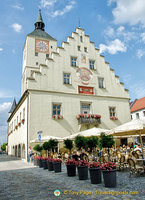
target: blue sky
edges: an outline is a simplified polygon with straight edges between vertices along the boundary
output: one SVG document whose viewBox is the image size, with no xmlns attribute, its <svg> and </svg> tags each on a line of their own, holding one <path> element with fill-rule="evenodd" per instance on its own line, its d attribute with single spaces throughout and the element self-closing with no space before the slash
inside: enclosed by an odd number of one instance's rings
<svg viewBox="0 0 145 200">
<path fill-rule="evenodd" d="M 17 103 L 21 96 L 22 57 L 24 42 L 27 34 L 34 30 L 34 24 L 38 14 L 38 9 L 41 8 L 43 19 L 45 23 L 45 31 L 58 40 L 58 46 L 61 46 L 61 42 L 66 40 L 66 36 L 71 36 L 71 32 L 76 30 L 74 29 L 79 26 L 79 18 L 81 27 L 85 29 L 85 33 L 90 36 L 91 41 L 95 42 L 95 46 L 100 49 L 100 53 L 104 55 L 106 61 L 110 63 L 110 67 L 114 69 L 116 75 L 119 75 L 121 82 L 124 82 L 125 88 L 129 89 L 130 99 L 132 100 L 143 97 L 145 96 L 145 77 L 144 79 L 145 70 L 145 0 L 5 0 L 1 0 L 0 13 L 0 143 L 6 141 L 7 137 L 7 118 L 9 109 L 15 96 Z"/>
</svg>

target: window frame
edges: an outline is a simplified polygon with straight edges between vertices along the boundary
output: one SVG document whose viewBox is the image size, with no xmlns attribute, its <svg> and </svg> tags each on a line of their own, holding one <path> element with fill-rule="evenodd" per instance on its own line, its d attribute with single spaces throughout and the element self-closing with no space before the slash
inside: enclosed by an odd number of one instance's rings
<svg viewBox="0 0 145 200">
<path fill-rule="evenodd" d="M 116 114 L 116 107 L 109 107 L 109 114 L 110 118 L 113 117 L 117 117 Z M 111 109 L 114 109 L 114 111 L 111 111 Z"/>
<path fill-rule="evenodd" d="M 89 67 L 91 70 L 95 70 L 95 60 L 89 60 Z M 90 67 L 93 66 L 93 68 Z"/>
<path fill-rule="evenodd" d="M 98 86 L 100 89 L 104 89 L 105 88 L 105 84 L 104 79 L 103 77 L 98 77 Z M 102 80 L 102 83 L 99 82 Z M 101 84 L 103 85 L 100 85 Z"/>
<path fill-rule="evenodd" d="M 67 85 L 71 85 L 71 74 L 66 72 L 63 72 L 63 84 Z M 65 77 L 65 75 L 69 75 L 69 77 Z M 65 83 L 65 79 L 66 80 L 68 79 L 68 83 L 67 81 Z"/>
<path fill-rule="evenodd" d="M 52 116 L 56 115 L 61 116 L 62 108 L 62 104 L 60 103 L 52 103 Z M 56 106 L 56 108 L 55 111 L 56 109 L 56 114 L 54 114 L 54 106 Z M 60 108 L 58 109 L 57 107 L 60 106 Z M 59 111 L 59 115 L 58 112 L 58 110 Z"/>
<path fill-rule="evenodd" d="M 77 67 L 77 57 L 73 56 L 71 56 L 71 66 L 73 67 Z M 74 61 L 74 59 L 75 59 L 75 60 Z"/>
</svg>

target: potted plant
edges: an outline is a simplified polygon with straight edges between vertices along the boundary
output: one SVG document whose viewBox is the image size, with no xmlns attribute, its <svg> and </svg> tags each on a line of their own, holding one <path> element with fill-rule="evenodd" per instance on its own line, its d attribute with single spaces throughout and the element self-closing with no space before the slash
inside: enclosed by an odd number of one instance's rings
<svg viewBox="0 0 145 200">
<path fill-rule="evenodd" d="M 39 168 L 43 168 L 42 159 L 42 157 L 40 156 L 38 156 L 38 162 Z"/>
<path fill-rule="evenodd" d="M 48 169 L 49 171 L 53 171 L 54 170 L 53 165 L 53 160 L 55 159 L 51 158 L 48 158 L 47 161 Z"/>
<path fill-rule="evenodd" d="M 105 187 L 116 187 L 116 164 L 112 162 L 106 162 L 101 165 L 101 169 L 103 173 L 103 176 Z"/>
<path fill-rule="evenodd" d="M 76 161 L 76 165 L 78 169 L 78 172 L 79 180 L 87 180 L 88 178 L 88 162 L 85 160 L 79 160 L 81 161 Z"/>
<path fill-rule="evenodd" d="M 101 182 L 101 166 L 100 162 L 93 162 L 89 164 L 89 168 L 91 183 L 94 184 L 100 184 Z"/>
<path fill-rule="evenodd" d="M 60 159 L 53 159 L 53 166 L 55 173 L 60 172 L 61 172 L 61 166 L 62 160 Z"/>
<path fill-rule="evenodd" d="M 73 158 L 72 160 L 70 159 L 64 164 L 66 164 L 67 170 L 67 175 L 70 176 L 76 176 L 76 168 L 75 161 Z"/>
<path fill-rule="evenodd" d="M 48 169 L 47 160 L 49 158 L 45 157 L 42 157 L 42 161 L 43 169 Z"/>
<path fill-rule="evenodd" d="M 75 145 L 78 149 L 79 151 L 81 148 L 85 149 L 87 144 L 86 143 L 87 139 L 83 136 L 77 135 L 79 136 L 76 136 L 74 141 L 75 143 Z"/>
</svg>

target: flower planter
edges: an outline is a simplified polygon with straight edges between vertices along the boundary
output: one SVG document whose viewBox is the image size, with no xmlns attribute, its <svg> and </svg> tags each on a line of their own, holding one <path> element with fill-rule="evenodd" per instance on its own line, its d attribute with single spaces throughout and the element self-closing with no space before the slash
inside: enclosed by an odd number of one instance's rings
<svg viewBox="0 0 145 200">
<path fill-rule="evenodd" d="M 78 166 L 78 172 L 79 180 L 87 180 L 88 178 L 88 166 Z"/>
<path fill-rule="evenodd" d="M 89 168 L 91 183 L 94 184 L 100 184 L 101 182 L 101 170 L 98 169 L 100 168 Z"/>
<path fill-rule="evenodd" d="M 60 172 L 61 172 L 61 162 L 53 162 L 53 166 L 54 170 L 55 173 Z"/>
<path fill-rule="evenodd" d="M 76 166 L 71 164 L 68 164 L 66 165 L 67 169 L 67 175 L 70 176 L 76 176 Z"/>
<path fill-rule="evenodd" d="M 53 162 L 51 161 L 47 161 L 48 169 L 50 171 L 54 171 L 53 164 Z"/>
<path fill-rule="evenodd" d="M 47 162 L 47 160 L 42 160 L 43 169 L 48 169 Z"/>
<path fill-rule="evenodd" d="M 105 187 L 116 187 L 116 169 L 108 171 L 106 170 L 102 170 L 103 174 L 103 176 Z"/>
<path fill-rule="evenodd" d="M 39 168 L 43 168 L 42 159 L 38 159 Z"/>
<path fill-rule="evenodd" d="M 38 159 L 36 158 L 34 158 L 34 164 L 35 166 L 39 166 Z"/>
</svg>

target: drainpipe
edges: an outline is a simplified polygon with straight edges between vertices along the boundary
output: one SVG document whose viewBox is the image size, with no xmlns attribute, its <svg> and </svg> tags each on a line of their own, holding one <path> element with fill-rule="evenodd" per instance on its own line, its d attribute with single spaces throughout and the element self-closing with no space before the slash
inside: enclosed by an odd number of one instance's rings
<svg viewBox="0 0 145 200">
<path fill-rule="evenodd" d="M 28 161 L 28 135 L 29 137 L 28 130 L 28 125 L 29 119 L 28 121 L 29 115 L 29 93 L 28 91 L 27 102 L 27 143 L 26 156 L 26 161 Z"/>
</svg>

